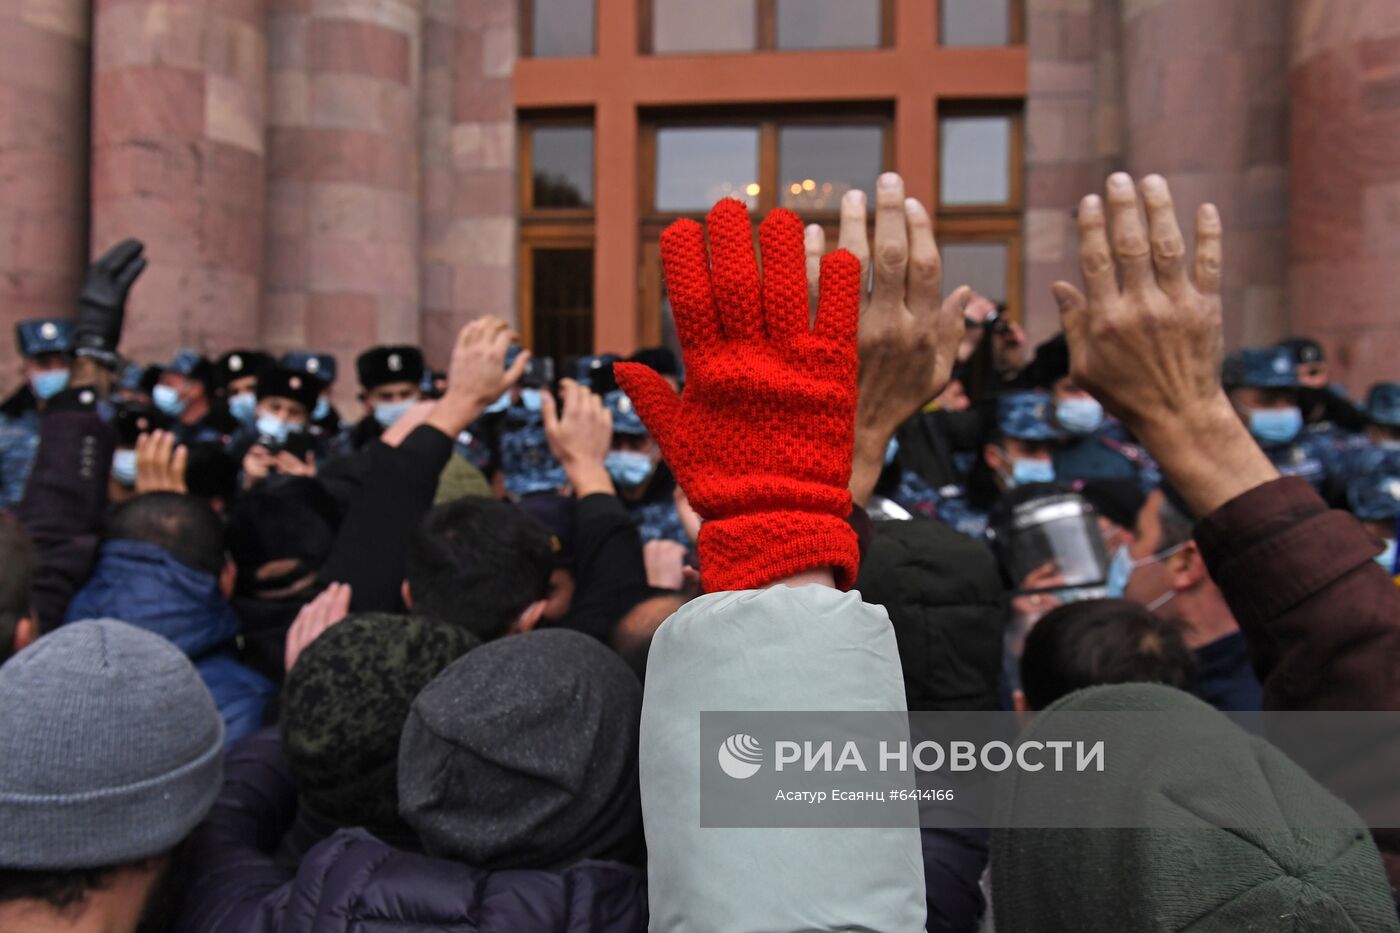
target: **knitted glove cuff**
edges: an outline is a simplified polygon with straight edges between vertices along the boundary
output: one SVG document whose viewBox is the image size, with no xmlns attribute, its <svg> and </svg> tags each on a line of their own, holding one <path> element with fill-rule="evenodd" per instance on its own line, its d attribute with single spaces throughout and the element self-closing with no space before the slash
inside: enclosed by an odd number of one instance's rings
<svg viewBox="0 0 1400 933">
<path fill-rule="evenodd" d="M 702 586 L 707 593 L 760 588 L 806 571 L 833 568 L 836 586 L 843 592 L 854 585 L 859 567 L 859 549 L 856 533 L 846 520 L 830 514 L 790 511 L 766 511 L 707 521 L 701 527 L 698 543 Z"/>
</svg>

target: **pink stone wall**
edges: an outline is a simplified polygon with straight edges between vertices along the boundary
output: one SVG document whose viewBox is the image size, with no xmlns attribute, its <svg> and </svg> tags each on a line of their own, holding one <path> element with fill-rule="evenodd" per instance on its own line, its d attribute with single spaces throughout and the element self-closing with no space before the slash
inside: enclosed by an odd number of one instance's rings
<svg viewBox="0 0 1400 933">
<path fill-rule="evenodd" d="M 1400 184 L 1400 3 L 1388 0 L 1293 0 L 1290 91 L 1293 103 L 1290 250 L 1290 276 L 1296 329 L 1323 341 L 1337 371 L 1355 395 L 1377 380 L 1400 380 Z"/>
<path fill-rule="evenodd" d="M 88 158 L 88 120 L 90 13 L 89 0 L 11 0 L 0 4 L 0 166 L 0 298 L 0 387 L 7 391 L 18 381 L 14 323 L 29 317 L 72 314 L 87 253 Z"/>
<path fill-rule="evenodd" d="M 122 349 L 139 360 L 163 357 L 179 344 L 213 351 L 258 340 L 264 234 L 263 211 L 266 51 L 263 0 L 96 0 L 94 7 L 91 180 L 91 246 L 95 253 L 130 235 L 146 241 L 150 265 L 132 295 Z"/>
</svg>

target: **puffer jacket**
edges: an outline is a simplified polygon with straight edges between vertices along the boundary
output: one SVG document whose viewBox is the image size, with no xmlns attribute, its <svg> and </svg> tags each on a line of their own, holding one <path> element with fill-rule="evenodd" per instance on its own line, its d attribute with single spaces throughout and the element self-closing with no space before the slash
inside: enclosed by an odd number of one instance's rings
<svg viewBox="0 0 1400 933">
<path fill-rule="evenodd" d="M 428 933 L 450 929 L 456 933 L 641 933 L 648 928 L 644 870 L 612 862 L 582 861 L 559 872 L 520 870 L 489 872 L 461 864 L 394 849 L 363 830 L 341 830 L 311 849 L 295 869 L 279 864 L 273 853 L 295 814 L 296 794 L 275 730 L 265 730 L 241 742 L 226 758 L 224 787 L 209 816 L 189 840 L 184 851 L 190 878 L 176 928 L 184 933 Z"/>
<path fill-rule="evenodd" d="M 118 619 L 168 639 L 191 659 L 214 700 L 226 725 L 226 740 L 229 744 L 261 727 L 264 710 L 274 691 L 273 683 L 237 661 L 239 621 L 222 595 L 216 577 L 183 564 L 157 545 L 125 540 L 110 540 L 101 545 L 91 578 L 69 605 L 64 622 L 96 618 Z"/>
</svg>

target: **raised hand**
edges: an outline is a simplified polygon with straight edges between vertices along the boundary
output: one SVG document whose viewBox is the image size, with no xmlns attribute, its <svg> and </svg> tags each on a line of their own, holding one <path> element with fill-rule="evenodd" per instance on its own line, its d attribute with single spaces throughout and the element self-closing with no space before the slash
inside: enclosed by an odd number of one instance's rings
<svg viewBox="0 0 1400 933">
<path fill-rule="evenodd" d="M 353 590 L 349 584 L 331 583 L 321 594 L 302 607 L 288 631 L 284 655 L 285 670 L 290 671 L 303 650 L 335 624 L 343 620 L 348 614 Z"/>
<path fill-rule="evenodd" d="M 964 285 L 943 300 L 941 263 L 928 211 L 916 199 L 906 198 L 902 177 L 886 172 L 878 181 L 873 259 L 875 272 L 873 286 L 868 295 L 863 289 L 859 333 L 860 371 L 853 472 L 850 487 L 855 501 L 864 505 L 872 495 L 883 465 L 886 446 L 898 427 L 944 390 L 950 378 L 964 330 L 964 312 L 972 293 Z M 867 236 L 866 198 L 863 192 L 853 191 L 842 200 L 840 246 L 862 260 L 862 284 L 872 255 Z M 819 225 L 805 231 L 809 276 L 826 245 Z"/>
<path fill-rule="evenodd" d="M 185 476 L 188 455 L 187 447 L 176 443 L 175 437 L 171 432 L 158 430 L 139 435 L 136 444 L 136 469 L 135 490 L 137 494 L 160 492 L 188 493 Z"/>
<path fill-rule="evenodd" d="M 564 468 L 574 492 L 580 498 L 595 493 L 614 493 L 614 488 L 606 467 L 606 460 L 612 440 L 612 417 L 600 396 L 573 380 L 565 379 L 560 384 L 562 414 L 552 394 L 546 391 L 541 395 L 543 426 L 551 452 Z"/>
<path fill-rule="evenodd" d="M 508 324 L 494 317 L 481 317 L 464 326 L 457 337 L 447 371 L 447 388 L 425 421 L 454 439 L 494 401 L 521 378 L 529 361 L 529 351 L 521 352 L 508 370 L 504 366 L 505 355 L 517 337 Z"/>
<path fill-rule="evenodd" d="M 640 364 L 616 364 L 617 380 L 660 445 L 667 462 L 697 513 L 705 520 L 698 535 L 702 578 L 707 591 L 755 588 L 809 571 L 834 570 L 838 586 L 851 586 L 859 563 L 855 535 L 847 521 L 851 507 L 849 484 L 855 423 L 860 263 L 843 249 L 821 259 L 819 308 L 814 326 L 810 319 L 802 224 L 791 211 L 775 210 L 760 225 L 763 277 L 760 283 L 748 213 L 739 201 L 723 200 L 708 215 L 709 251 L 704 228 L 690 219 L 673 223 L 662 236 L 661 253 L 687 374 L 684 396 L 680 398 L 657 373 Z"/>
<path fill-rule="evenodd" d="M 1070 352 L 1072 377 L 1137 434 L 1197 515 L 1205 515 L 1242 492 L 1278 475 L 1229 405 L 1220 381 L 1223 342 L 1221 285 L 1223 268 L 1222 225 L 1217 209 L 1208 203 L 1197 209 L 1195 255 L 1188 256 L 1167 183 L 1159 175 L 1147 176 L 1140 185 L 1147 226 L 1132 177 L 1119 172 L 1108 179 L 1107 202 L 1092 194 L 1081 201 L 1078 218 L 1084 292 L 1061 281 L 1053 286 Z"/>
<path fill-rule="evenodd" d="M 123 327 L 126 301 L 131 288 L 148 263 L 143 256 L 144 246 L 139 240 L 128 239 L 109 250 L 89 266 L 80 296 L 74 336 L 76 355 L 93 359 L 108 367 L 116 366 L 116 353 Z"/>
</svg>

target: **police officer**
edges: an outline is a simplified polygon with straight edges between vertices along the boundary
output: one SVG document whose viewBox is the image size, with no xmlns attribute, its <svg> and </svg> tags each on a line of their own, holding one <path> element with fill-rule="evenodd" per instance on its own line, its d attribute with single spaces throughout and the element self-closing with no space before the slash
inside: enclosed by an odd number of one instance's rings
<svg viewBox="0 0 1400 933">
<path fill-rule="evenodd" d="M 1400 383 L 1379 383 L 1370 388 L 1364 413 L 1367 423 L 1361 443 L 1344 451 L 1337 461 L 1335 484 L 1350 489 L 1351 484 L 1364 478 L 1382 475 L 1400 475 Z M 1338 497 L 1334 490 L 1330 497 L 1334 502 Z"/>
<path fill-rule="evenodd" d="M 1347 505 L 1352 514 L 1363 524 L 1383 550 L 1375 559 L 1392 577 L 1397 573 L 1396 560 L 1397 520 L 1400 520 L 1400 472 L 1367 476 L 1352 480 L 1347 491 Z"/>
<path fill-rule="evenodd" d="M 279 364 L 284 368 L 319 380 L 323 388 L 311 413 L 309 431 L 325 444 L 334 439 L 342 432 L 342 420 L 330 400 L 330 393 L 337 377 L 337 361 L 334 355 L 310 351 L 293 351 L 283 355 Z"/>
<path fill-rule="evenodd" d="M 675 479 L 662 461 L 660 447 L 647 429 L 626 394 L 619 389 L 604 394 L 604 402 L 612 415 L 613 433 L 611 448 L 605 464 L 621 499 L 637 527 L 643 542 L 666 539 L 689 545 L 689 541 L 675 505 Z"/>
<path fill-rule="evenodd" d="M 214 367 L 201 353 L 189 348 L 182 348 L 176 352 L 167 366 L 161 371 L 159 379 L 151 393 L 154 406 L 174 422 L 173 429 L 181 444 L 214 443 L 227 444 L 240 424 L 214 396 Z"/>
<path fill-rule="evenodd" d="M 515 387 L 502 397 L 505 408 L 499 427 L 499 456 L 506 494 L 517 499 L 541 493 L 554 493 L 566 486 L 569 481 L 566 472 L 550 450 L 543 426 L 541 393 L 547 389 L 533 386 Z M 508 366 L 514 357 L 508 357 Z"/>
<path fill-rule="evenodd" d="M 1304 420 L 1299 404 L 1299 387 L 1293 354 L 1282 347 L 1240 349 L 1225 359 L 1222 380 L 1233 407 L 1262 449 L 1282 474 L 1303 477 L 1319 491 L 1323 491 L 1330 475 L 1336 468 L 1335 453 L 1327 443 L 1303 434 Z"/>
<path fill-rule="evenodd" d="M 276 366 L 262 374 L 256 392 L 255 420 L 252 426 L 241 429 L 231 449 L 241 461 L 245 485 L 250 486 L 271 473 L 287 475 L 315 476 L 317 457 L 324 452 L 317 449 L 316 439 L 308 432 L 311 413 L 322 390 L 322 382 L 300 372 Z"/>
<path fill-rule="evenodd" d="M 1161 484 L 1160 472 L 1152 458 L 1117 420 L 1107 415 L 1102 406 L 1091 394 L 1075 385 L 1070 377 L 1068 348 L 1064 336 L 1060 334 L 1038 347 L 1035 358 L 1027 372 L 1028 379 L 1036 388 L 1049 391 L 1053 402 L 1052 419 L 1065 441 L 1054 450 L 1056 477 L 1063 482 L 1121 479 L 1133 479 L 1145 493 Z"/>
<path fill-rule="evenodd" d="M 1363 413 L 1347 398 L 1344 388 L 1329 382 L 1330 373 L 1322 347 L 1314 340 L 1307 338 L 1292 338 L 1277 345 L 1290 353 L 1294 361 L 1299 387 L 1299 404 L 1304 420 L 1304 434 L 1320 449 L 1330 451 L 1330 459 L 1334 461 L 1342 457 L 1349 451 L 1365 445 L 1364 435 L 1365 419 Z"/>
<path fill-rule="evenodd" d="M 407 345 L 375 346 L 357 357 L 356 366 L 361 389 L 360 397 L 364 412 L 360 421 L 343 432 L 340 447 L 349 452 L 358 451 L 373 441 L 422 398 L 421 385 L 425 369 L 424 356 L 419 348 Z"/>
<path fill-rule="evenodd" d="M 981 539 L 986 539 L 990 513 L 1000 495 L 1012 489 L 1036 483 L 1054 483 L 1057 477 L 1053 454 L 1063 438 L 1053 421 L 1051 398 L 1044 392 L 1017 390 L 1004 393 L 996 398 L 994 416 L 989 418 L 980 457 L 965 487 L 953 486 L 938 490 L 937 517 L 961 533 Z"/>
<path fill-rule="evenodd" d="M 269 355 L 260 351 L 248 349 L 236 349 L 224 353 L 214 362 L 214 381 L 216 397 L 227 407 L 229 414 L 243 426 L 250 426 L 254 420 L 257 401 L 256 392 L 260 375 L 276 366 L 274 359 Z"/>
<path fill-rule="evenodd" d="M 22 497 L 38 445 L 39 414 L 47 401 L 68 387 L 73 347 L 73 323 L 60 319 L 39 319 L 21 322 L 16 329 L 16 342 L 22 361 L 24 384 L 0 405 L 0 509 L 13 508 Z"/>
</svg>

